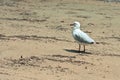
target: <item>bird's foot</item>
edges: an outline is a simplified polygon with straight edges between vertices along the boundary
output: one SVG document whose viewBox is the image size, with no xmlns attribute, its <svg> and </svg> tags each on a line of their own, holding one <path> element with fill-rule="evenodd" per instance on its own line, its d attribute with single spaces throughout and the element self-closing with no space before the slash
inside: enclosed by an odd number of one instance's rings
<svg viewBox="0 0 120 80">
<path fill-rule="evenodd" d="M 79 51 L 79 54 L 81 54 L 85 53 L 85 51 Z"/>
</svg>

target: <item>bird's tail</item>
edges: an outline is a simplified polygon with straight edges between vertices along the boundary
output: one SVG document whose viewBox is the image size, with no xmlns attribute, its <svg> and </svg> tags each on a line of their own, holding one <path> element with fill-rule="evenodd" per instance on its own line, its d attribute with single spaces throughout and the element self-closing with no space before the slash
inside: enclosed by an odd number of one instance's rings
<svg viewBox="0 0 120 80">
<path fill-rule="evenodd" d="M 95 42 L 96 41 L 89 43 L 91 44 L 98 44 Z"/>
</svg>

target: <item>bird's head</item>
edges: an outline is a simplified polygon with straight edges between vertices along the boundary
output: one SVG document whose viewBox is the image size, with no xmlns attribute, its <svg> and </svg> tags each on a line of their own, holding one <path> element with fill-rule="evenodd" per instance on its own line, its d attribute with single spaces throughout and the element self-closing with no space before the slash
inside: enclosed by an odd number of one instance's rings
<svg viewBox="0 0 120 80">
<path fill-rule="evenodd" d="M 69 25 L 71 26 L 75 26 L 73 28 L 79 29 L 80 27 L 80 23 L 77 21 L 76 21 L 72 24 Z"/>
</svg>

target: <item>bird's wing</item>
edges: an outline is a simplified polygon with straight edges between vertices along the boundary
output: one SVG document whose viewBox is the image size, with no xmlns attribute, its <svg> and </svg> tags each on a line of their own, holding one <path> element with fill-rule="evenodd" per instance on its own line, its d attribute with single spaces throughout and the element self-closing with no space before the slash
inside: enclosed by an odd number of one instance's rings
<svg viewBox="0 0 120 80">
<path fill-rule="evenodd" d="M 80 32 L 75 34 L 74 36 L 75 40 L 79 41 L 78 42 L 91 44 L 92 43 L 95 41 L 91 38 L 85 33 L 81 31 Z"/>
</svg>

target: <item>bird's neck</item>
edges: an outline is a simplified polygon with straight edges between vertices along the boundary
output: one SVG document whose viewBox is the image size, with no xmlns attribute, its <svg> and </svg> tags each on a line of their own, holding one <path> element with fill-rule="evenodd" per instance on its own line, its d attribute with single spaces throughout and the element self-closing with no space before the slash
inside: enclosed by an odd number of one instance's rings
<svg viewBox="0 0 120 80">
<path fill-rule="evenodd" d="M 73 30 L 79 29 L 80 31 L 80 27 L 73 27 Z"/>
</svg>

